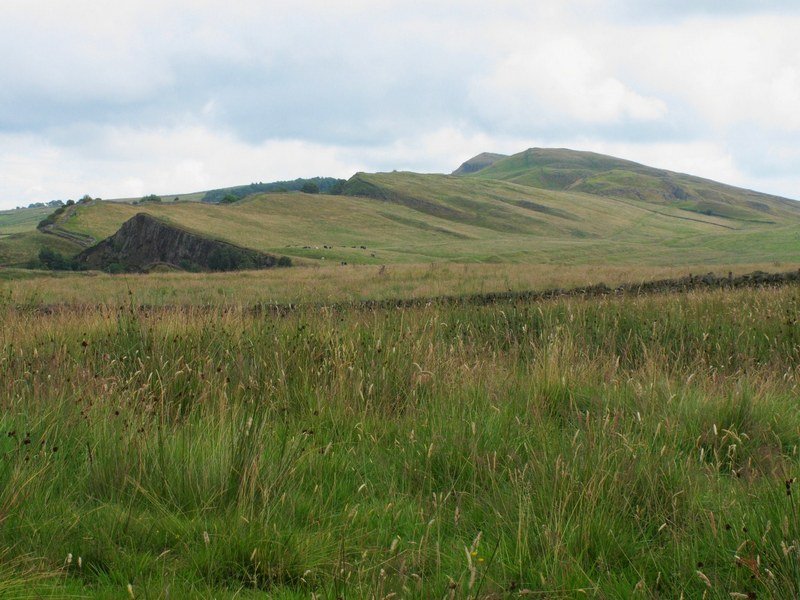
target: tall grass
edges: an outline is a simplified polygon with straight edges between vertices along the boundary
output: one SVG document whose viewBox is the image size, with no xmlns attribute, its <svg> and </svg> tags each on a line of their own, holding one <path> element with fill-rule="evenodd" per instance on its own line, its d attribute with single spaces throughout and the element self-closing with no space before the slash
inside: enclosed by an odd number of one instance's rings
<svg viewBox="0 0 800 600">
<path fill-rule="evenodd" d="M 486 307 L 431 306 L 405 310 L 303 310 L 286 317 L 257 316 L 232 308 L 139 309 L 131 304 L 44 315 L 6 303 L 0 310 L 0 454 L 0 548 L 10 560 L 34 560 L 46 578 L 27 586 L 38 593 L 116 598 L 217 597 L 335 598 L 654 597 L 789 597 L 800 594 L 798 488 L 800 345 L 800 290 L 785 289 L 509 304 Z M 8 581 L 32 571 L 17 565 L 0 577 Z"/>
<path fill-rule="evenodd" d="M 569 265 L 544 263 L 526 264 L 437 263 L 415 264 L 303 266 L 286 269 L 216 273 L 163 273 L 112 275 L 96 272 L 53 272 L 0 269 L 0 298 L 7 296 L 17 305 L 41 306 L 85 305 L 89 306 L 126 304 L 131 293 L 140 304 L 155 306 L 196 305 L 235 306 L 277 303 L 295 303 L 318 304 L 366 300 L 428 298 L 440 296 L 569 288 L 605 283 L 610 286 L 712 272 L 738 275 L 760 270 L 769 272 L 798 270 L 800 263 L 745 263 L 733 265 L 696 264 L 690 265 L 681 260 L 678 266 L 644 266 L 640 264 Z"/>
</svg>

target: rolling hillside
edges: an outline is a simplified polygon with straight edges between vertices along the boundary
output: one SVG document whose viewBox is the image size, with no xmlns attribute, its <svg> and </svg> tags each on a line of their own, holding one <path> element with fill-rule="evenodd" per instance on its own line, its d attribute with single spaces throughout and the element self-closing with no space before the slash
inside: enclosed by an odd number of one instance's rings
<svg viewBox="0 0 800 600">
<path fill-rule="evenodd" d="M 24 265 L 36 256 L 42 247 L 48 247 L 64 254 L 73 254 L 79 252 L 81 247 L 65 239 L 50 235 L 43 234 L 36 229 L 37 224 L 49 214 L 53 212 L 54 208 L 23 208 L 9 211 L 0 211 L 0 265 Z"/>
<path fill-rule="evenodd" d="M 138 205 L 97 201 L 69 208 L 60 218 L 53 232 L 71 236 L 88 236 L 96 242 L 109 236 L 137 212 L 146 212 L 191 231 L 264 252 L 291 256 L 297 264 L 369 264 L 442 262 L 678 265 L 708 263 L 800 262 L 800 203 L 592 153 L 533 149 L 512 156 L 480 155 L 464 175 L 427 175 L 404 172 L 355 174 L 344 186 L 342 195 L 283 193 L 254 195 L 226 207 L 196 202 Z M 72 244 L 67 240 L 31 231 L 18 233 L 31 257 L 40 243 Z M 22 264 L 25 252 L 10 253 L 0 238 L 0 260 L 6 264 Z"/>
<path fill-rule="evenodd" d="M 594 195 L 640 200 L 659 205 L 669 205 L 688 212 L 717 216 L 735 220 L 779 224 L 783 218 L 800 216 L 800 202 L 738 188 L 693 176 L 645 166 L 637 163 L 594 153 L 559 149 L 545 149 L 533 148 L 506 158 L 502 158 L 469 175 L 480 179 L 508 181 L 537 188 L 588 193 Z"/>
<path fill-rule="evenodd" d="M 26 232 L 30 231 L 36 227 L 37 223 L 53 212 L 54 208 L 20 208 L 22 209 L 0 211 L 0 238 L 9 235 Z"/>
<path fill-rule="evenodd" d="M 490 166 L 498 161 L 508 157 L 507 155 L 492 153 L 488 153 L 484 152 L 462 163 L 452 174 L 455 175 L 464 175 L 477 172 Z"/>
</svg>

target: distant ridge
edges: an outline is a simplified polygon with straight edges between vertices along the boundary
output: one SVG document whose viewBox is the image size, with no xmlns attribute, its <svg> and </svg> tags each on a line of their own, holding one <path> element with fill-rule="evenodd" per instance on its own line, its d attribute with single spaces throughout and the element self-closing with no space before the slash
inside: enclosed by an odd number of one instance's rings
<svg viewBox="0 0 800 600">
<path fill-rule="evenodd" d="M 253 183 L 246 185 L 210 190 L 203 195 L 201 201 L 208 203 L 219 203 L 227 196 L 235 196 L 238 200 L 254 194 L 263 193 L 301 191 L 312 189 L 317 193 L 329 193 L 336 194 L 345 182 L 345 180 L 329 177 L 314 177 L 312 178 L 300 178 L 289 181 L 278 181 L 266 183 Z"/>
<path fill-rule="evenodd" d="M 502 159 L 508 158 L 508 155 L 484 152 L 464 162 L 456 170 L 452 172 L 452 175 L 465 175 L 478 172 L 492 165 Z"/>
<path fill-rule="evenodd" d="M 592 152 L 550 148 L 532 148 L 502 159 L 468 175 L 476 178 L 506 181 L 539 189 L 586 193 L 596 196 L 635 200 L 663 206 L 667 205 L 694 213 L 746 222 L 775 223 L 790 215 L 795 218 L 800 215 L 800 202 L 733 186 L 695 176 L 647 166 L 631 161 Z"/>
<path fill-rule="evenodd" d="M 75 240 L 98 240 L 115 236 L 123 224 L 140 212 L 164 221 L 156 229 L 175 227 L 156 244 L 167 248 L 169 239 L 190 233 L 213 242 L 218 240 L 309 265 L 453 262 L 671 265 L 800 262 L 800 202 L 595 153 L 551 148 L 532 148 L 507 157 L 488 152 L 469 160 L 453 175 L 404 172 L 357 173 L 341 186 L 340 193 L 258 193 L 220 205 L 203 202 L 124 203 L 95 200 L 67 207 L 44 232 L 36 229 L 41 213 L 0 215 L 0 265 L 35 264 L 40 250 L 44 245 L 65 254 L 79 251 Z M 130 263 L 131 256 L 118 256 L 107 264 L 134 270 L 170 264 L 198 270 L 232 268 L 207 263 L 200 252 L 185 253 L 177 247 L 174 256 L 144 255 Z M 109 242 L 104 251 L 110 259 L 120 247 Z M 150 242 L 137 234 L 132 239 L 144 249 Z M 130 236 L 116 241 L 133 249 Z"/>
</svg>

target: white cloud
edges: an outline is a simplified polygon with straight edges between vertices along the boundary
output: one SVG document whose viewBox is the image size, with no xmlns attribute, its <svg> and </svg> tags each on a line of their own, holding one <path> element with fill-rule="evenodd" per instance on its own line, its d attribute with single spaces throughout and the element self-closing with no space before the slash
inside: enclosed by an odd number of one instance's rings
<svg viewBox="0 0 800 600">
<path fill-rule="evenodd" d="M 255 146 L 241 142 L 229 135 L 216 133 L 200 126 L 179 129 L 142 131 L 124 128 L 113 128 L 94 132 L 94 153 L 85 157 L 83 148 L 58 148 L 46 141 L 29 136 L 9 135 L 0 136 L 0 172 L 10 174 L 0 180 L 0 197 L 5 198 L 7 208 L 47 198 L 77 198 L 86 193 L 107 198 L 122 197 L 137 197 L 150 193 L 180 193 L 247 183 L 323 175 L 348 177 L 361 166 L 347 161 L 341 150 L 297 140 L 274 140 Z"/>
<path fill-rule="evenodd" d="M 247 144 L 228 134 L 220 134 L 199 125 L 172 129 L 139 130 L 121 127 L 100 128 L 92 132 L 91 153 L 84 146 L 57 146 L 43 139 L 28 135 L 0 135 L 0 172 L 12 175 L 0 179 L 0 198 L 7 198 L 6 208 L 44 199 L 78 197 L 86 193 L 106 198 L 142 196 L 151 193 L 182 193 L 253 182 L 293 179 L 298 177 L 333 176 L 348 178 L 357 171 L 406 170 L 449 172 L 465 160 L 489 148 L 502 152 L 515 152 L 528 142 L 520 138 L 495 138 L 479 133 L 467 134 L 456 128 L 444 128 L 419 137 L 400 138 L 382 146 L 353 146 L 317 144 L 296 140 L 272 140 L 259 144 Z M 69 131 L 63 137 L 69 139 Z"/>
<path fill-rule="evenodd" d="M 638 82 L 664 96 L 682 104 L 699 122 L 712 124 L 715 134 L 732 126 L 747 124 L 774 130 L 800 130 L 800 52 L 800 16 L 758 16 L 715 18 L 703 17 L 666 25 L 650 25 L 623 28 L 616 26 L 607 33 L 618 42 L 606 44 L 602 52 Z"/>
<path fill-rule="evenodd" d="M 0 206 L 90 193 L 107 197 L 172 192 L 316 174 L 346 176 L 359 169 L 448 171 L 478 151 L 515 152 L 529 146 L 571 146 L 616 154 L 642 162 L 796 196 L 800 159 L 800 21 L 797 7 L 789 2 L 659 0 L 645 3 L 628 0 L 508 0 L 490 6 L 479 0 L 446 0 L 430 3 L 384 0 L 324 1 L 120 0 L 111 4 L 89 0 L 2 0 L 0 8 L 0 106 Z"/>
<path fill-rule="evenodd" d="M 579 138 L 565 141 L 566 144 L 577 149 L 585 149 L 634 161 L 650 166 L 713 179 L 735 185 L 742 185 L 746 183 L 746 178 L 737 167 L 734 157 L 722 144 L 706 141 L 668 142 L 605 142 L 601 140 L 583 139 Z"/>
<path fill-rule="evenodd" d="M 538 124 L 563 119 L 571 119 L 587 123 L 603 124 L 624 121 L 647 121 L 662 119 L 667 113 L 667 105 L 658 98 L 640 94 L 614 76 L 612 70 L 578 40 L 572 37 L 534 37 L 534 41 L 529 47 L 513 52 L 499 62 L 488 76 L 477 79 L 472 86 L 472 97 L 479 110 L 491 117 L 525 129 L 535 128 Z"/>
</svg>

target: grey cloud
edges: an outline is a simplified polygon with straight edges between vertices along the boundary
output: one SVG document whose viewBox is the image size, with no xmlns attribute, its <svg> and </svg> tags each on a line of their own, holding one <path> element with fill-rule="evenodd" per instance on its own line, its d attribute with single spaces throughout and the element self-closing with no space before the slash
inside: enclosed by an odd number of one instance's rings
<svg viewBox="0 0 800 600">
<path fill-rule="evenodd" d="M 358 8 L 342 8 L 311 0 L 298 3 L 235 2 L 171 3 L 121 1 L 105 11 L 93 29 L 81 13 L 99 5 L 88 0 L 75 0 L 80 9 L 70 13 L 66 8 L 48 16 L 42 7 L 18 0 L 10 0 L 0 8 L 0 80 L 10 83 L 0 88 L 0 134 L 31 135 L 79 160 L 130 161 L 123 144 L 99 156 L 101 140 L 113 129 L 153 132 L 198 127 L 239 141 L 241 153 L 273 140 L 297 140 L 349 152 L 347 163 L 399 169 L 393 147 L 447 128 L 461 132 L 465 139 L 532 140 L 542 145 L 575 138 L 642 145 L 715 140 L 728 146 L 742 172 L 755 179 L 800 172 L 800 157 L 787 149 L 797 144 L 797 133 L 782 134 L 733 113 L 743 123 L 715 124 L 702 109 L 680 75 L 670 72 L 668 63 L 656 65 L 624 55 L 649 50 L 646 32 L 638 48 L 628 49 L 625 32 L 644 27 L 678 28 L 685 17 L 707 16 L 711 30 L 731 16 L 800 14 L 797 2 L 580 0 L 566 8 L 564 2 L 508 2 L 489 12 L 482 1 L 449 2 L 423 8 L 399 2 L 362 2 Z M 570 61 L 552 71 L 550 84 L 535 72 L 506 73 L 513 87 L 488 90 L 498 66 L 511 54 L 535 51 L 535 43 L 549 36 L 578 39 L 597 64 L 594 83 L 619 85 L 622 102 L 593 118 L 581 118 L 563 107 L 563 97 L 571 98 L 568 85 L 556 96 L 549 87 L 570 75 Z M 405 163 L 427 171 L 435 160 L 422 149 Z M 662 33 L 664 48 L 686 43 L 678 29 Z M 575 92 L 589 96 L 579 108 L 592 107 L 592 87 Z M 621 35 L 610 42 L 596 42 L 604 36 Z M 759 102 L 752 99 L 743 111 L 751 111 Z M 363 159 L 353 159 L 352 152 L 363 152 Z M 146 162 L 139 160 L 136 168 L 147 169 Z"/>
<path fill-rule="evenodd" d="M 183 46 L 178 53 L 164 47 L 152 82 L 147 80 L 152 61 L 147 56 L 121 91 L 116 77 L 105 80 L 94 72 L 99 67 L 90 53 L 71 67 L 74 90 L 61 79 L 49 81 L 50 68 L 18 77 L 13 67 L 0 65 L 0 73 L 20 83 L 0 94 L 0 129 L 7 131 L 45 130 L 65 123 L 124 124 L 144 127 L 195 119 L 231 129 L 244 139 L 258 141 L 272 137 L 297 137 L 319 141 L 362 142 L 406 132 L 413 122 L 422 130 L 459 113 L 465 78 L 482 62 L 479 55 L 454 56 L 438 47 L 437 39 L 403 39 L 402 31 L 381 40 L 386 31 L 360 35 L 351 29 L 335 31 L 328 22 L 296 32 L 309 38 L 295 41 L 307 46 L 300 52 L 291 46 L 254 45 L 249 56 L 212 56 L 199 46 L 195 56 Z M 203 115 L 202 107 L 211 101 L 215 110 Z"/>
</svg>

